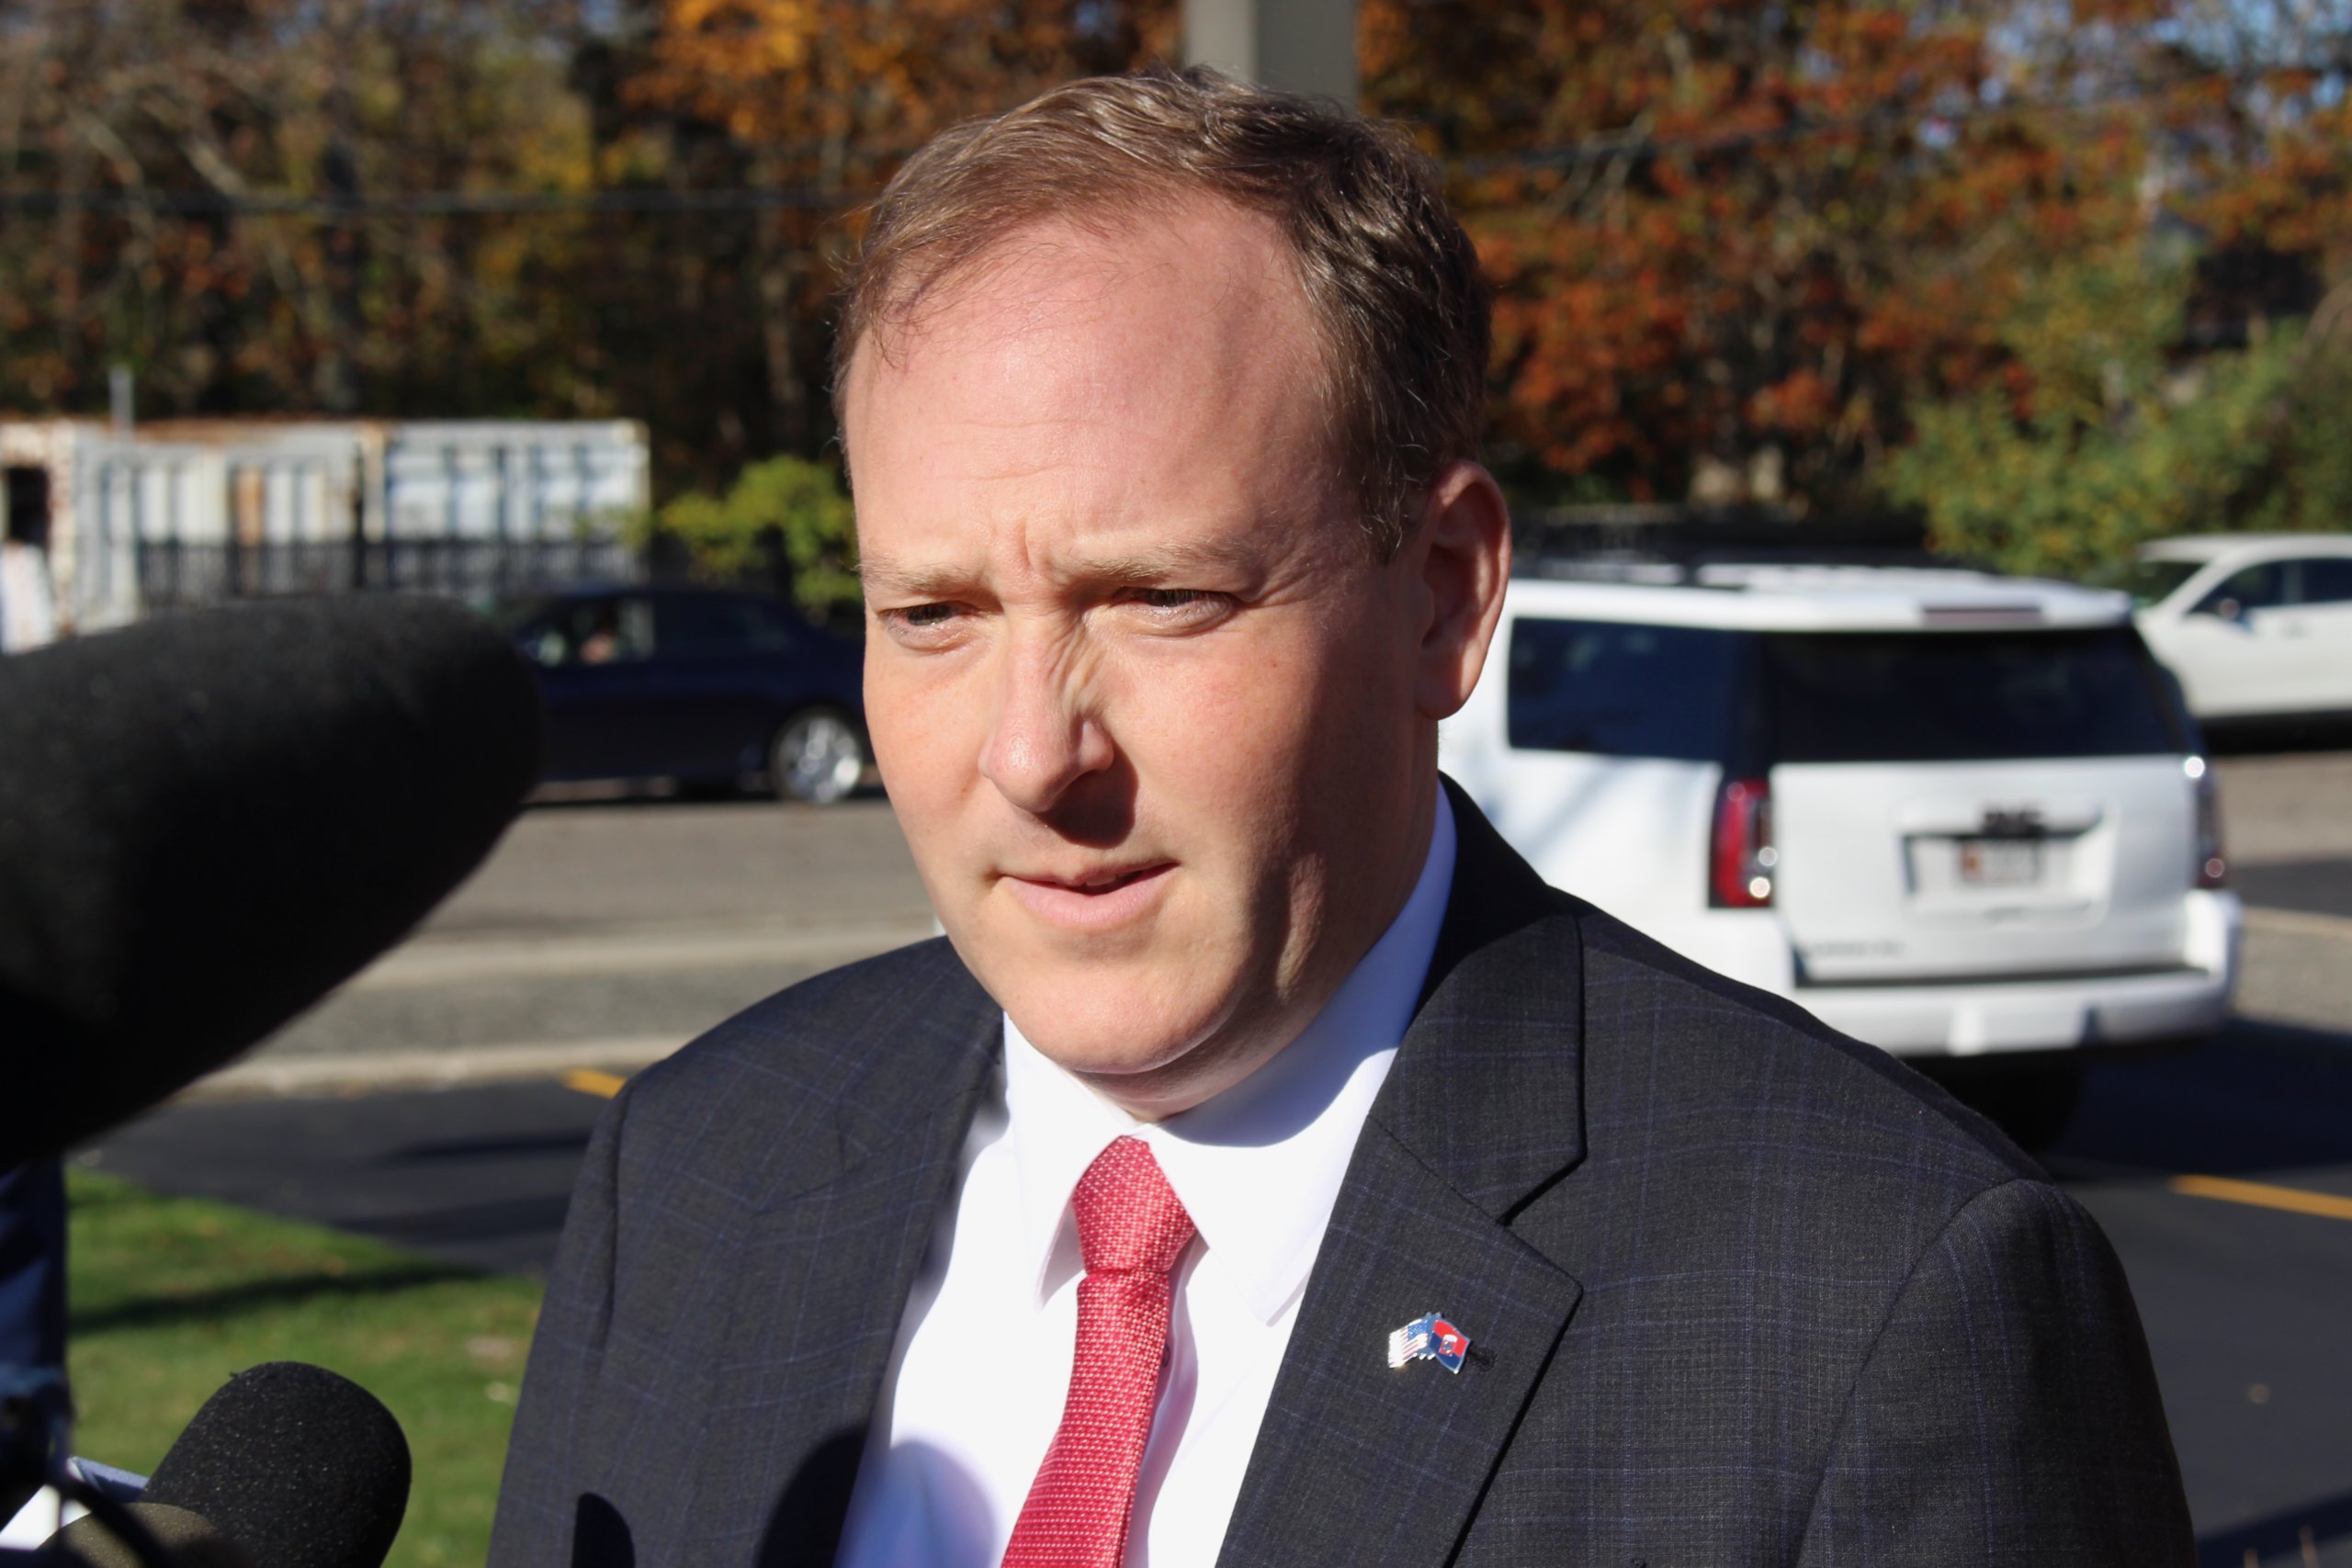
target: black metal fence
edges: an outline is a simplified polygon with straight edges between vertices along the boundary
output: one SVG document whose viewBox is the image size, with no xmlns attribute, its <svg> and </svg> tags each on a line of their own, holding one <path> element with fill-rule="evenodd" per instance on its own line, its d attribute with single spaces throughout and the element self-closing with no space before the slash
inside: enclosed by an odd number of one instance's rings
<svg viewBox="0 0 2352 1568">
<path fill-rule="evenodd" d="M 370 541 L 283 541 L 256 544 L 191 544 L 172 540 L 141 542 L 137 548 L 138 582 L 142 604 L 149 611 L 198 607 L 250 597 L 379 591 L 424 592 L 479 601 L 587 581 L 630 582 L 644 581 L 647 567 L 640 552 L 616 540 L 430 539 Z"/>
</svg>

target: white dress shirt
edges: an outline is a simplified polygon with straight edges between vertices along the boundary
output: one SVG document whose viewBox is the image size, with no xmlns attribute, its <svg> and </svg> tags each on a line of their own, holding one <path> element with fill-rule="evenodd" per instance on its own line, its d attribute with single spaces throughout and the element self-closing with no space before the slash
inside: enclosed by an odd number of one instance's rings
<svg viewBox="0 0 2352 1568">
<path fill-rule="evenodd" d="M 1301 1034 L 1258 1072 L 1208 1103 L 1158 1122 L 1140 1122 L 1039 1054 L 1007 1018 L 1003 1067 L 966 1142 L 957 1196 L 945 1212 L 907 1308 L 854 1488 L 836 1568 L 996 1568 L 1061 1416 L 1074 1356 L 1077 1286 L 1084 1269 L 1068 1202 L 1079 1178 L 1111 1140 L 1131 1134 L 1147 1143 L 1200 1233 L 1181 1261 L 1159 1399 L 1139 1477 L 1125 1568 L 1210 1568 L 1219 1551 L 1309 1273 L 1365 1116 L 1386 1074 L 1425 979 L 1450 891 L 1456 846 L 1450 808 L 1442 791 L 1430 848 L 1415 888 L 1392 925 Z"/>
</svg>

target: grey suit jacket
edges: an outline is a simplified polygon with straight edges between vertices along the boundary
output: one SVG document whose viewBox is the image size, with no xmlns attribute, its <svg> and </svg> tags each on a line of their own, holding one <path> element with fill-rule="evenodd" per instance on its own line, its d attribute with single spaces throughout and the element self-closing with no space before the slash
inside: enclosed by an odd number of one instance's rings
<svg viewBox="0 0 2352 1568">
<path fill-rule="evenodd" d="M 1378 1565 L 2166 1564 L 2193 1562 L 2191 1534 L 2150 1363 L 2124 1276 L 2095 1223 L 1992 1128 L 1878 1051 L 1838 1036 L 1793 1006 L 1707 972 L 1540 881 L 1456 791 L 1460 854 L 1446 919 L 1419 1010 L 1357 1145 L 1224 1540 L 1220 1568 Z M 491 1551 L 496 1567 L 829 1564 L 905 1300 L 956 1177 L 963 1137 L 1001 1045 L 1001 1011 L 940 941 L 824 975 L 750 1009 L 631 1083 L 592 1141 L 530 1359 Z M 1463 1371 L 1385 1363 L 1389 1331 L 1437 1309 L 1474 1340 Z"/>
</svg>

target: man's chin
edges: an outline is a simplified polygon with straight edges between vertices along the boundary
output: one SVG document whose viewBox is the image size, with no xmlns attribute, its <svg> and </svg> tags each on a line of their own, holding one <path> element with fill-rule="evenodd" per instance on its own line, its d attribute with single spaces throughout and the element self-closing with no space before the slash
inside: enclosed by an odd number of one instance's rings
<svg viewBox="0 0 2352 1568">
<path fill-rule="evenodd" d="M 1172 1029 L 1165 1008 L 1148 999 L 1098 998 L 1096 1005 L 1070 1010 L 1055 998 L 1040 995 L 1033 1006 L 1007 1005 L 1006 1011 L 1025 1040 L 1048 1060 L 1090 1080 L 1107 1081 L 1159 1075 L 1175 1066 L 1201 1044 L 1207 1029 Z"/>
<path fill-rule="evenodd" d="M 980 976 L 1025 1039 L 1045 1057 L 1120 1099 L 1116 1085 L 1182 1076 L 1185 1060 L 1216 1036 L 1231 1010 L 1218 987 L 1203 987 L 1197 968 L 1177 976 L 1134 973 L 1134 965 L 1099 963 L 1046 966 L 1031 963 L 1008 965 L 1013 977 L 1002 985 L 985 973 Z"/>
</svg>

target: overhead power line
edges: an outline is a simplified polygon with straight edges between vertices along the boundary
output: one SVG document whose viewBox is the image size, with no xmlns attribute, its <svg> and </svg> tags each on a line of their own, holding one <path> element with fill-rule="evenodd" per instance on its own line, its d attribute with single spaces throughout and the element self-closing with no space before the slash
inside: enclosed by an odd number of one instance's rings
<svg viewBox="0 0 2352 1568">
<path fill-rule="evenodd" d="M 1712 155 L 1819 138 L 1902 130 L 1953 135 L 1962 127 L 1983 121 L 2041 115 L 2086 115 L 2145 103 L 2172 92 L 2219 82 L 2242 87 L 2284 73 L 2282 69 L 2236 70 L 2212 69 L 2175 73 L 2160 80 L 2126 81 L 2094 92 L 2051 94 L 1940 107 L 1926 105 L 1883 106 L 1846 117 L 1793 119 L 1782 125 L 1747 130 L 1657 134 L 1628 131 L 1580 139 L 1574 142 L 1467 157 L 1449 162 L 1448 171 L 1471 176 L 1516 169 L 1558 169 L 1684 153 Z M 2322 66 L 2296 68 L 2314 74 L 2342 76 L 2352 71 L 2352 61 L 2332 61 Z"/>
<path fill-rule="evenodd" d="M 333 220 L 376 217 L 582 215 L 686 216 L 769 210 L 839 211 L 871 201 L 878 189 L 803 186 L 579 191 L 437 191 L 405 193 L 302 194 L 137 189 L 72 193 L 54 190 L 0 191 L 0 213 L 51 214 L 63 211 L 175 216 L 283 216 Z M 1570 141 L 1450 160 L 1446 170 L 1456 176 L 1476 177 L 1514 170 L 1552 171 L 1675 155 L 1720 156 L 1811 140 L 1905 130 L 1931 136 L 1956 136 L 1962 127 L 1984 121 L 2040 115 L 2089 115 L 2146 102 L 2170 92 L 2222 80 L 2241 86 L 2280 73 L 2277 68 L 2256 71 L 2210 70 L 2124 84 L 2097 92 L 2043 96 L 1950 106 L 1885 106 L 1844 117 L 1794 119 L 1779 126 L 1722 131 L 1604 133 Z M 2306 70 L 2340 78 L 2352 71 L 2352 62 L 2332 61 Z"/>
<path fill-rule="evenodd" d="M 683 214 L 774 209 L 839 210 L 871 199 L 876 192 L 865 188 L 736 186 L 683 190 L 636 189 L 569 192 L 486 192 L 466 191 L 335 195 L 123 190 L 99 192 L 0 191 L 0 211 L 50 213 L 69 209 L 118 214 L 148 213 L 186 217 L 264 215 L 335 219 L 377 216 L 585 214 Z"/>
</svg>

